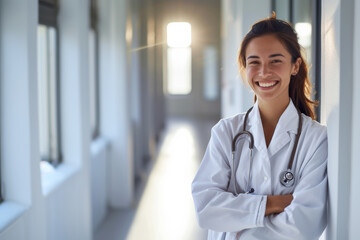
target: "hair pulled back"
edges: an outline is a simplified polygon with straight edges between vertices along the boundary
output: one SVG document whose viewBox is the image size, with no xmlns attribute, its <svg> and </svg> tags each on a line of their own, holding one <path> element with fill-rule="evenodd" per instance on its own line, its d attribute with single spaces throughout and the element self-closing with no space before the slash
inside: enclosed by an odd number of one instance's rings
<svg viewBox="0 0 360 240">
<path fill-rule="evenodd" d="M 310 97 L 311 96 L 312 86 L 308 74 L 308 67 L 301 53 L 301 48 L 298 42 L 297 34 L 290 24 L 282 20 L 277 19 L 274 11 L 272 17 L 261 20 L 255 23 L 242 41 L 238 57 L 239 66 L 241 71 L 244 71 L 246 67 L 246 62 L 245 55 L 247 46 L 252 39 L 265 35 L 271 34 L 278 38 L 278 39 L 286 48 L 292 57 L 292 63 L 295 63 L 298 58 L 300 58 L 301 62 L 298 73 L 295 76 L 291 75 L 289 87 L 289 95 L 296 107 L 303 113 L 315 120 L 314 106 L 318 105 L 316 101 L 312 101 Z M 255 102 L 256 100 L 256 94 L 255 96 Z"/>
</svg>

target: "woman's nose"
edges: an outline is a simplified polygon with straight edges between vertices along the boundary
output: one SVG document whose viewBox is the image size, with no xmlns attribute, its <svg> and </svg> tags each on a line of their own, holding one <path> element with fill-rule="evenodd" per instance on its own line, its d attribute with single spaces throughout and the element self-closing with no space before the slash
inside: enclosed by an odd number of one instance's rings
<svg viewBox="0 0 360 240">
<path fill-rule="evenodd" d="M 265 64 L 263 64 L 259 70 L 259 76 L 264 77 L 266 77 L 270 75 L 270 71 L 269 67 Z"/>
</svg>

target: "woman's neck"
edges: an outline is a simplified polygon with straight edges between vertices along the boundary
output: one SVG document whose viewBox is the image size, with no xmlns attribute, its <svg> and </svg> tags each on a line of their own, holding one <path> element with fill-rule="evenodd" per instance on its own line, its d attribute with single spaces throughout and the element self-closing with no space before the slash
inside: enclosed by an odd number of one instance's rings
<svg viewBox="0 0 360 240">
<path fill-rule="evenodd" d="M 276 102 L 267 102 L 259 100 L 258 99 L 258 104 L 264 132 L 267 147 L 270 143 L 277 124 L 280 117 L 287 107 L 290 101 L 289 97 L 287 101 Z"/>
</svg>

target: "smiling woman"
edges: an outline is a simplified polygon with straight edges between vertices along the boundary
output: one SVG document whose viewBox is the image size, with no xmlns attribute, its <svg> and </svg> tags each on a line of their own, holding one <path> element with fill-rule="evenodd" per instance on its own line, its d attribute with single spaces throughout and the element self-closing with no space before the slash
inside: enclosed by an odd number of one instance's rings
<svg viewBox="0 0 360 240">
<path fill-rule="evenodd" d="M 246 78 L 256 97 L 254 105 L 248 111 L 222 120 L 213 127 L 210 141 L 202 162 L 192 185 L 192 192 L 200 226 L 209 230 L 207 239 L 318 239 L 326 225 L 327 180 L 326 170 L 327 162 L 327 138 L 326 127 L 322 126 L 314 120 L 313 102 L 310 98 L 311 85 L 308 76 L 307 66 L 301 53 L 296 32 L 289 23 L 278 19 L 273 15 L 254 24 L 242 42 L 238 59 L 242 71 L 246 72 Z"/>
</svg>

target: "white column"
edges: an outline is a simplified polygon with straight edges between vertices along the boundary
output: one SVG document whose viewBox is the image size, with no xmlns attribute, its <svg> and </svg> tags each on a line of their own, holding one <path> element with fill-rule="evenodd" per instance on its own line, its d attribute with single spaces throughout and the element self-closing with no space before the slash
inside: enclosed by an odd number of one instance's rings
<svg viewBox="0 0 360 240">
<path fill-rule="evenodd" d="M 0 1 L 0 83 L 1 151 L 1 164 L 3 191 L 6 200 L 0 206 L 0 239 L 45 239 L 46 227 L 45 222 L 44 201 L 41 190 L 40 167 L 40 157 L 38 139 L 37 82 L 37 64 L 36 59 L 37 53 L 36 48 L 37 44 L 36 39 L 38 19 L 38 0 L 13 0 L 11 1 Z"/>
<path fill-rule="evenodd" d="M 328 137 L 329 151 L 328 166 L 329 188 L 329 217 L 327 235 L 327 239 L 349 239 L 349 215 L 351 211 L 349 207 L 351 196 L 350 188 L 351 184 L 352 152 L 353 141 L 354 131 L 352 128 L 355 115 L 353 109 L 353 90 L 355 86 L 355 80 L 354 69 L 359 67 L 354 64 L 354 56 L 353 52 L 354 36 L 354 0 L 326 0 L 322 5 L 322 14 L 322 80 L 321 115 L 328 127 Z"/>
<path fill-rule="evenodd" d="M 127 207 L 131 205 L 133 196 L 133 156 L 130 102 L 130 80 L 126 69 L 127 63 L 127 52 L 125 35 L 126 29 L 127 0 L 108 0 L 99 2 L 100 6 L 100 16 L 99 20 L 100 38 L 100 102 L 101 115 L 100 128 L 101 135 L 109 139 L 110 143 L 109 165 L 108 167 L 109 177 L 108 181 L 109 185 L 109 202 L 111 207 Z"/>
<path fill-rule="evenodd" d="M 358 221 L 360 214 L 360 190 L 359 186 L 360 180 L 360 173 L 359 175 L 360 167 L 360 129 L 359 125 L 360 121 L 360 96 L 359 92 L 360 86 L 360 44 L 360 2 L 355 0 L 354 7 L 354 36 L 353 47 L 354 51 L 353 58 L 354 69 L 353 80 L 353 87 L 352 91 L 353 97 L 353 105 L 352 109 L 353 113 L 352 124 L 352 145 L 351 160 L 352 158 L 351 166 L 350 203 L 349 234 L 349 239 L 357 239 L 360 235 L 360 230 L 359 226 Z"/>
</svg>

